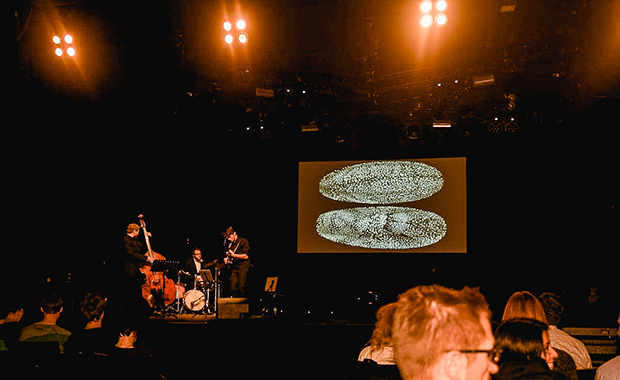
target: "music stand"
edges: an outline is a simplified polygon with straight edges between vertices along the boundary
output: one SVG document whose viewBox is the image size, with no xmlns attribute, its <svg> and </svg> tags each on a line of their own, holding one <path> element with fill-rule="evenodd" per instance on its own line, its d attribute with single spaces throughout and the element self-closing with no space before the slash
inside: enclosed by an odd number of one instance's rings
<svg viewBox="0 0 620 380">
<path fill-rule="evenodd" d="M 276 291 L 277 284 L 278 280 L 278 277 L 268 277 L 266 281 L 265 288 L 264 292 L 265 291 L 267 293 L 275 293 Z"/>
<path fill-rule="evenodd" d="M 208 269 L 201 269 L 200 271 L 200 275 L 204 283 L 212 283 L 214 280 L 210 270 Z"/>
<path fill-rule="evenodd" d="M 210 303 L 210 291 L 213 286 L 214 280 L 210 269 L 201 269 L 199 274 L 203 282 L 204 286 L 203 291 L 205 294 L 205 306 L 203 312 L 207 313 L 211 310 Z"/>
<path fill-rule="evenodd" d="M 276 294 L 277 283 L 278 281 L 278 277 L 268 277 L 266 281 L 264 290 L 265 294 L 265 301 L 264 306 L 262 309 L 262 314 L 265 316 L 275 316 L 279 315 L 282 311 L 278 306 L 277 297 L 281 298 L 284 296 Z"/>
<path fill-rule="evenodd" d="M 151 271 L 154 272 L 166 272 L 171 270 L 175 271 L 179 264 L 179 261 L 165 260 L 154 260 L 151 265 Z"/>
<path fill-rule="evenodd" d="M 151 272 L 162 272 L 175 271 L 179 265 L 179 261 L 165 260 L 154 260 L 151 265 Z M 162 300 L 165 293 L 165 286 L 166 282 L 164 278 L 162 285 Z M 165 300 L 163 305 L 164 313 L 166 310 Z M 178 302 L 178 298 L 176 301 Z"/>
</svg>

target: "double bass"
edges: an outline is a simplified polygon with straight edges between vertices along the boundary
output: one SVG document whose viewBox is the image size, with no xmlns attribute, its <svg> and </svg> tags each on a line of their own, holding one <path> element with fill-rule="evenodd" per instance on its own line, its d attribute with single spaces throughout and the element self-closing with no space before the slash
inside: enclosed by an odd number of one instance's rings
<svg viewBox="0 0 620 380">
<path fill-rule="evenodd" d="M 149 263 L 140 268 L 141 273 L 145 276 L 145 281 L 142 287 L 142 297 L 148 302 L 151 307 L 156 307 L 159 299 L 163 299 L 164 305 L 165 307 L 176 300 L 177 290 L 174 281 L 166 277 L 163 272 L 155 272 L 151 271 L 151 263 L 155 260 L 165 260 L 164 256 L 152 250 L 145 222 L 142 215 L 139 215 L 140 225 L 143 231 L 147 247 L 147 253 L 145 254 L 149 259 Z"/>
</svg>

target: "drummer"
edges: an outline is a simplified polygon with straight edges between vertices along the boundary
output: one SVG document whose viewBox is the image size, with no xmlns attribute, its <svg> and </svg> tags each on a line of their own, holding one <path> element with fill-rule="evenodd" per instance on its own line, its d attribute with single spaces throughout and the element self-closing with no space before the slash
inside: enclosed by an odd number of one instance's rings
<svg viewBox="0 0 620 380">
<path fill-rule="evenodd" d="M 192 257 L 186 261 L 184 268 L 190 278 L 189 278 L 187 282 L 191 287 L 196 288 L 196 279 L 199 278 L 200 269 L 204 269 L 205 262 L 202 258 L 202 254 L 201 250 L 196 246 L 192 251 Z"/>
</svg>

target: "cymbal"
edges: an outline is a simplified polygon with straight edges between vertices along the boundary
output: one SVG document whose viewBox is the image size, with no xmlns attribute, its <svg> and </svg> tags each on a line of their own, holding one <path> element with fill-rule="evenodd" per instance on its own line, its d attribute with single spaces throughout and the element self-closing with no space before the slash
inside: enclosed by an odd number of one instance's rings
<svg viewBox="0 0 620 380">
<path fill-rule="evenodd" d="M 204 266 L 205 268 L 208 267 L 212 266 L 217 264 L 218 260 L 217 259 L 212 261 L 211 261 L 205 264 Z"/>
</svg>

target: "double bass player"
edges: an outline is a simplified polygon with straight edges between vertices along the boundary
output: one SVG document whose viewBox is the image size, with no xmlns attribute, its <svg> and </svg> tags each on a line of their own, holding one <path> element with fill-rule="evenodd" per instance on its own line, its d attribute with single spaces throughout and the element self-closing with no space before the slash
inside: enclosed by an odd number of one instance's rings
<svg viewBox="0 0 620 380">
<path fill-rule="evenodd" d="M 124 274 L 125 279 L 122 291 L 126 293 L 131 300 L 142 298 L 141 293 L 141 287 L 144 283 L 145 279 L 140 269 L 153 261 L 146 255 L 147 249 L 144 243 L 138 238 L 141 227 L 135 223 L 130 223 L 127 227 L 126 235 L 122 239 L 125 253 L 124 258 Z"/>
<path fill-rule="evenodd" d="M 123 241 L 126 253 L 125 258 L 125 274 L 130 298 L 135 296 L 133 289 L 139 289 L 141 296 L 148 302 L 151 307 L 163 307 L 172 302 L 176 299 L 176 286 L 173 281 L 165 276 L 163 272 L 155 272 L 151 271 L 151 264 L 157 260 L 165 261 L 165 257 L 152 251 L 149 239 L 152 235 L 146 229 L 146 225 L 141 214 L 140 217 L 141 227 L 134 223 L 129 224 L 127 228 L 127 234 L 123 237 Z M 144 238 L 146 245 L 137 239 L 140 234 L 140 229 L 144 230 Z"/>
</svg>

